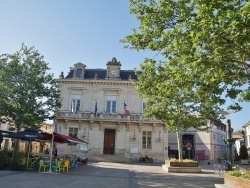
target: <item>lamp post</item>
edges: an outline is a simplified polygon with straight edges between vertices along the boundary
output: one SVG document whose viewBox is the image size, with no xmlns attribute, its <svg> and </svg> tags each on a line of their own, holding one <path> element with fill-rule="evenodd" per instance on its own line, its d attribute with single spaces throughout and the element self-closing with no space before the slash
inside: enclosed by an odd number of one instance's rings
<svg viewBox="0 0 250 188">
<path fill-rule="evenodd" d="M 230 162 L 228 165 L 228 170 L 232 170 L 233 164 L 234 166 L 233 151 L 233 147 L 232 147 L 235 142 L 235 139 L 232 138 L 232 130 L 231 125 L 231 121 L 228 117 L 226 125 L 226 139 L 224 139 L 224 142 L 228 145 L 229 151 L 228 155 L 229 154 L 228 158 Z M 223 111 L 218 111 L 219 114 L 225 115 L 229 115 L 230 113 L 231 112 Z"/>
</svg>

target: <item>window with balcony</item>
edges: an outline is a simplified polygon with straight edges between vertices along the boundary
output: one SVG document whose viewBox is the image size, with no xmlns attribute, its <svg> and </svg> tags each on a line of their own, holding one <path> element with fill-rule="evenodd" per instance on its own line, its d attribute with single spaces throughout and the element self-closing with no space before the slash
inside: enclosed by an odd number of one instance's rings
<svg viewBox="0 0 250 188">
<path fill-rule="evenodd" d="M 151 149 L 152 147 L 151 138 L 152 132 L 148 131 L 143 131 L 142 136 L 142 149 Z"/>
<path fill-rule="evenodd" d="M 79 111 L 80 110 L 81 100 L 80 101 L 81 95 L 73 95 L 70 97 L 72 97 L 71 101 L 71 105 L 70 108 L 71 112 L 75 112 L 75 113 Z"/>
<path fill-rule="evenodd" d="M 112 113 L 116 113 L 116 100 L 107 100 L 106 107 L 106 112 L 112 114 Z"/>
</svg>

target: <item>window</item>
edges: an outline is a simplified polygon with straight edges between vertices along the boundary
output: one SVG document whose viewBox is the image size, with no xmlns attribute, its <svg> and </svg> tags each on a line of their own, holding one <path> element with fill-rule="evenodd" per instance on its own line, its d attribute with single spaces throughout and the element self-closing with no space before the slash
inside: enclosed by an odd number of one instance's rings
<svg viewBox="0 0 250 188">
<path fill-rule="evenodd" d="M 143 131 L 142 136 L 142 149 L 151 149 L 151 132 L 147 131 Z"/>
<path fill-rule="evenodd" d="M 69 128 L 69 136 L 73 137 L 77 137 L 78 132 L 78 128 Z"/>
<path fill-rule="evenodd" d="M 78 128 L 69 128 L 69 136 L 73 137 L 77 137 L 78 132 Z M 70 143 L 67 145 L 76 145 L 76 143 Z"/>
<path fill-rule="evenodd" d="M 80 101 L 81 95 L 72 95 L 71 98 L 72 96 L 71 103 L 71 109 L 70 107 L 71 111 L 72 112 L 78 112 L 80 110 L 81 100 Z"/>
<path fill-rule="evenodd" d="M 109 113 L 116 113 L 116 101 L 114 100 L 108 100 L 107 103 L 106 108 L 106 112 Z"/>
<path fill-rule="evenodd" d="M 77 77 L 79 78 L 82 77 L 82 69 L 77 69 L 76 76 Z"/>
</svg>

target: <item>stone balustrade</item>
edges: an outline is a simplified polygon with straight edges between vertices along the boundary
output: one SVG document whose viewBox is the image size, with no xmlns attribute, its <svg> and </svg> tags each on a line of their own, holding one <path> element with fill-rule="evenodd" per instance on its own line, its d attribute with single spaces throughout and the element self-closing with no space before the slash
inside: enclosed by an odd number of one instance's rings
<svg viewBox="0 0 250 188">
<path fill-rule="evenodd" d="M 57 118 L 76 119 L 82 120 L 80 119 L 98 120 L 96 119 L 101 120 L 101 119 L 106 120 L 131 121 L 140 121 L 157 122 L 161 122 L 158 120 L 156 120 L 152 118 L 145 117 L 144 118 L 142 114 L 130 114 L 130 115 L 115 113 L 117 114 L 102 113 L 98 113 L 96 114 L 92 112 L 76 112 L 78 113 L 67 111 L 58 111 L 56 117 L 57 115 Z"/>
</svg>

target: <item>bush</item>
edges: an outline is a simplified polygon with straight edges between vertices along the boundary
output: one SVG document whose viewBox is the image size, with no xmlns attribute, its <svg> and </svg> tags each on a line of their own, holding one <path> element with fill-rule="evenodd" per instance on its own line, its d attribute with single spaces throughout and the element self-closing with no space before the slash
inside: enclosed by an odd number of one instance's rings
<svg viewBox="0 0 250 188">
<path fill-rule="evenodd" d="M 3 166 L 7 165 L 8 156 L 8 152 L 5 148 L 4 150 L 0 151 L 0 166 L 2 166 L 3 164 Z"/>
<path fill-rule="evenodd" d="M 226 173 L 231 176 L 237 177 L 250 180 L 250 170 L 244 168 L 238 167 L 234 170 L 232 171 L 227 171 Z"/>
<path fill-rule="evenodd" d="M 245 145 L 242 145 L 240 148 L 240 159 L 248 159 L 248 153 L 247 149 Z"/>
</svg>

